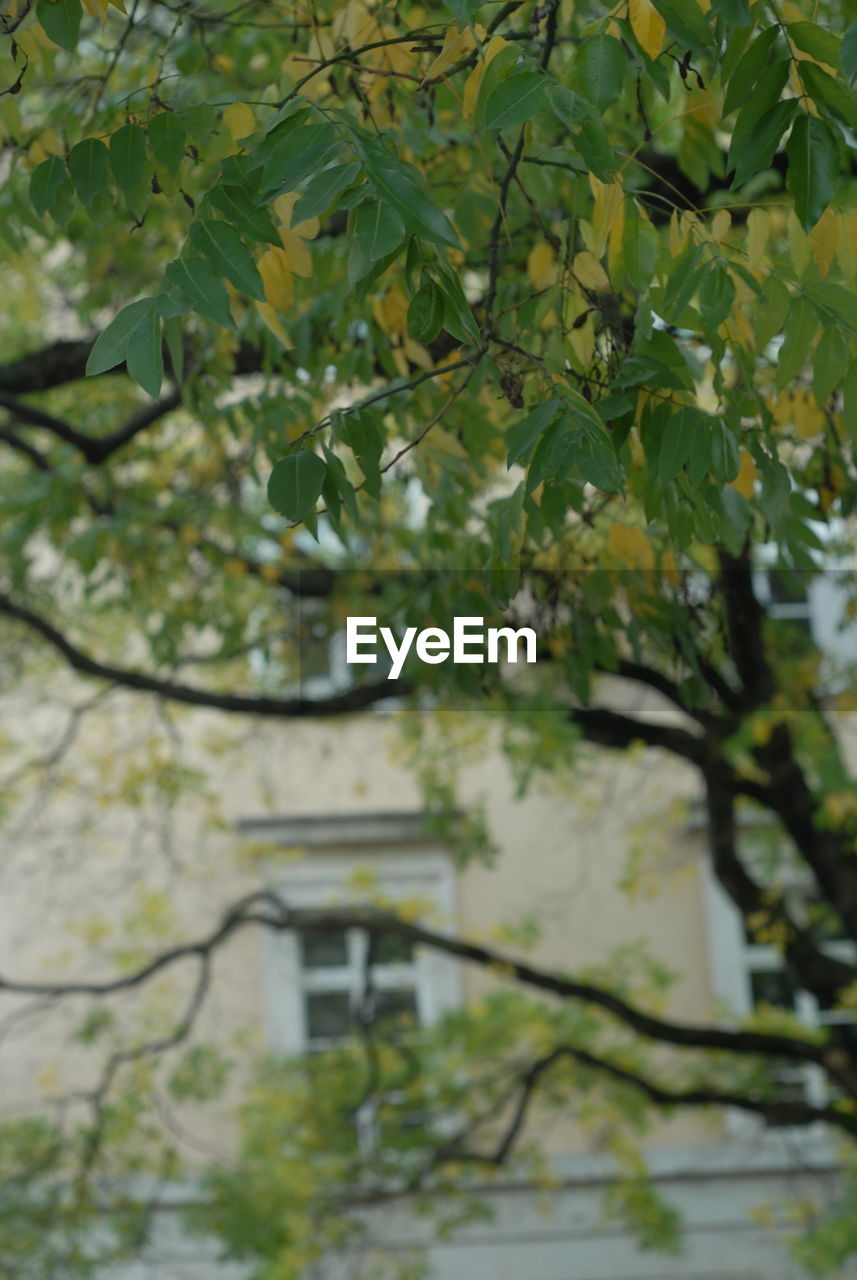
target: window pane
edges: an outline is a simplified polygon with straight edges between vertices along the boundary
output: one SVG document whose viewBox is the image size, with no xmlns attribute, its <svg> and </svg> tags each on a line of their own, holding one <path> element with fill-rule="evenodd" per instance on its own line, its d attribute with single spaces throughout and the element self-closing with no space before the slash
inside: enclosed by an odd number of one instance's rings
<svg viewBox="0 0 857 1280">
<path fill-rule="evenodd" d="M 349 992 L 325 992 L 305 994 L 305 1009 L 307 1033 L 310 1040 L 329 1039 L 342 1039 L 348 1036 L 352 1022 Z"/>
<path fill-rule="evenodd" d="M 392 1019 L 407 1018 L 417 1021 L 417 1008 L 416 993 L 413 988 L 389 988 L 376 990 L 375 995 L 375 1013 L 377 1021 Z"/>
<path fill-rule="evenodd" d="M 750 974 L 753 1005 L 766 1004 L 789 1009 L 793 1009 L 795 1005 L 795 987 L 786 970 L 756 971 Z"/>
<path fill-rule="evenodd" d="M 303 931 L 300 935 L 301 961 L 304 968 L 309 969 L 347 966 L 348 962 L 348 940 L 347 933 L 345 929 L 332 931 Z"/>
<path fill-rule="evenodd" d="M 773 1079 L 776 1083 L 776 1100 L 785 1103 L 804 1103 L 808 1102 L 807 1089 L 807 1083 L 804 1073 L 798 1068 L 783 1067 L 774 1070 L 772 1074 Z M 767 1118 L 766 1125 L 771 1128 L 787 1126 L 790 1121 Z"/>
<path fill-rule="evenodd" d="M 413 963 L 414 955 L 414 945 L 410 939 L 388 935 L 381 935 L 376 938 L 374 953 L 374 960 L 376 964 L 408 964 Z"/>
</svg>

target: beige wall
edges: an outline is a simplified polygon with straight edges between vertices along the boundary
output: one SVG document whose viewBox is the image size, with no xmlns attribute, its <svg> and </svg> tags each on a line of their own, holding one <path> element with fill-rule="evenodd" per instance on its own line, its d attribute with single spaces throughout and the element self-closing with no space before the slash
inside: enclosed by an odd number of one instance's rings
<svg viewBox="0 0 857 1280">
<path fill-rule="evenodd" d="M 198 711 L 170 712 L 169 724 L 146 702 L 123 693 L 85 717 L 73 748 L 62 761 L 60 778 L 14 832 L 0 882 L 0 973 L 62 982 L 78 976 L 105 976 L 172 941 L 209 931 L 227 903 L 261 883 L 278 861 L 253 859 L 235 828 L 243 818 L 417 810 L 421 807 L 419 787 L 403 761 L 396 716 L 372 714 L 351 720 L 262 726 Z M 465 935 L 495 942 L 498 926 L 534 913 L 542 924 L 541 942 L 527 956 L 544 966 L 570 970 L 604 961 L 613 946 L 642 938 L 678 977 L 666 1007 L 676 1018 L 699 1019 L 711 1013 L 704 916 L 698 869 L 699 842 L 687 835 L 686 804 L 694 796 L 694 777 L 657 752 L 630 758 L 586 751 L 554 787 L 539 785 L 522 800 L 489 732 L 460 771 L 458 804 L 483 804 L 499 854 L 491 868 L 472 864 L 458 876 L 458 927 Z M 14 1025 L 1 1046 L 7 1103 L 55 1097 L 91 1082 L 100 1059 L 92 1050 L 65 1048 L 64 1039 L 86 1002 L 50 1013 Z M 264 1042 L 264 950 L 257 932 L 237 936 L 217 959 L 213 987 L 198 1032 L 231 1047 Z M 207 776 L 203 796 L 183 800 L 168 813 L 142 788 L 142 808 L 123 804 L 115 791 L 134 768 L 154 769 L 172 753 Z M 157 1022 L 187 1000 L 192 965 L 136 998 L 133 1016 Z M 212 1115 L 187 1121 L 205 1131 L 207 1144 L 230 1144 L 232 1096 Z M 619 893 L 630 847 L 644 850 L 637 893 Z M 679 1141 L 712 1133 L 710 1127 L 684 1121 L 662 1128 L 659 1141 Z M 495 979 L 471 969 L 464 973 L 465 998 L 476 998 Z M 50 748 L 51 715 L 45 710 L 40 730 Z M 559 1145 L 576 1145 L 569 1133 Z"/>
</svg>

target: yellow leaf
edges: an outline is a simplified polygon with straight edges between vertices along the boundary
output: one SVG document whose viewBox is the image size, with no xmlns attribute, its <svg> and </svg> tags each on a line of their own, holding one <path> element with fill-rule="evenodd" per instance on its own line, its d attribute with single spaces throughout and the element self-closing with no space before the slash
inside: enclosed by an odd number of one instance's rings
<svg viewBox="0 0 857 1280">
<path fill-rule="evenodd" d="M 295 231 L 290 231 L 284 225 L 277 228 L 282 244 L 283 259 L 286 268 L 291 274 L 306 278 L 311 276 L 313 270 L 311 254 L 304 240 L 299 237 Z"/>
<path fill-rule="evenodd" d="M 711 235 L 713 240 L 719 244 L 724 241 L 731 227 L 732 220 L 730 212 L 726 209 L 720 209 L 714 216 L 711 223 Z"/>
<path fill-rule="evenodd" d="M 360 0 L 349 0 L 349 3 L 335 13 L 332 24 L 332 32 L 335 39 L 349 44 L 354 48 L 370 42 L 370 37 L 377 28 L 376 18 L 368 11 L 367 5 Z"/>
<path fill-rule="evenodd" d="M 623 200 L 609 233 L 607 248 L 607 263 L 609 274 L 614 278 L 621 272 L 624 260 L 622 239 L 625 223 L 625 206 Z"/>
<path fill-rule="evenodd" d="M 502 37 L 495 34 L 481 50 L 480 60 L 470 74 L 464 84 L 462 99 L 462 113 L 464 118 L 469 120 L 472 116 L 479 90 L 485 70 L 496 55 L 508 42 Z"/>
<path fill-rule="evenodd" d="M 256 130 L 256 120 L 253 111 L 246 103 L 236 102 L 226 107 L 223 113 L 223 120 L 233 140 L 237 141 L 248 136 Z"/>
<path fill-rule="evenodd" d="M 623 185 L 617 180 L 607 185 L 590 173 L 590 184 L 594 198 L 594 206 L 592 218 L 593 243 L 591 247 L 598 258 L 603 254 L 610 231 L 622 207 L 624 196 Z"/>
<path fill-rule="evenodd" d="M 824 430 L 826 423 L 824 412 L 818 408 L 810 394 L 805 388 L 799 388 L 794 391 L 792 410 L 792 421 L 799 437 L 806 439 L 813 437 Z"/>
<path fill-rule="evenodd" d="M 270 248 L 263 253 L 257 264 L 263 283 L 263 289 L 266 301 L 277 310 L 286 311 L 293 301 L 293 280 L 284 250 L 277 248 Z"/>
<path fill-rule="evenodd" d="M 629 0 L 629 16 L 632 29 L 637 40 L 649 58 L 656 59 L 662 50 L 666 26 L 664 20 L 649 0 Z"/>
<path fill-rule="evenodd" d="M 752 456 L 745 448 L 740 449 L 740 467 L 738 475 L 729 485 L 748 501 L 753 499 L 755 481 L 758 475 L 758 469 Z"/>
<path fill-rule="evenodd" d="M 812 229 L 808 236 L 811 253 L 814 260 L 822 277 L 827 275 L 838 247 L 840 236 L 840 219 L 838 214 L 832 207 L 828 207 Z"/>
<path fill-rule="evenodd" d="M 276 312 L 269 303 L 256 300 L 255 307 L 261 318 L 267 327 L 279 340 L 284 347 L 289 350 L 293 348 L 293 344 L 288 334 L 277 316 Z"/>
<path fill-rule="evenodd" d="M 579 284 L 584 288 L 605 292 L 609 292 L 611 288 L 610 282 L 604 269 L 594 254 L 584 250 L 575 255 L 572 266 L 572 272 Z"/>
<path fill-rule="evenodd" d="M 840 217 L 841 232 L 838 249 L 838 258 L 845 280 L 851 284 L 857 276 L 857 209 L 841 210 Z"/>
<path fill-rule="evenodd" d="M 653 569 L 655 563 L 654 552 L 648 538 L 641 529 L 616 522 L 611 525 L 608 540 L 608 545 L 610 550 L 625 567 L 640 569 Z"/>
<path fill-rule="evenodd" d="M 106 21 L 106 17 L 109 6 L 109 0 L 83 0 L 83 4 L 90 16 L 97 18 L 104 24 Z"/>
<path fill-rule="evenodd" d="M 441 53 L 434 60 L 429 67 L 423 82 L 439 78 L 452 66 L 475 48 L 475 41 L 473 31 L 468 27 L 460 33 L 456 27 L 449 27 L 446 32 Z"/>
<path fill-rule="evenodd" d="M 588 318 L 581 328 L 573 330 L 568 336 L 568 342 L 576 358 L 578 371 L 584 374 L 588 372 L 593 358 L 595 346 L 595 337 L 594 328 L 591 318 Z"/>
<path fill-rule="evenodd" d="M 530 251 L 527 262 L 527 273 L 534 289 L 540 289 L 547 288 L 556 281 L 556 256 L 552 247 L 546 243 L 542 242 L 534 245 Z"/>
<path fill-rule="evenodd" d="M 394 287 L 388 290 L 382 299 L 376 297 L 372 302 L 372 310 L 377 322 L 383 331 L 390 336 L 399 337 L 405 332 L 408 301 L 404 294 L 398 287 Z"/>
<path fill-rule="evenodd" d="M 758 268 L 763 260 L 771 229 L 771 222 L 769 214 L 764 210 L 759 208 L 755 208 L 750 211 L 747 224 L 746 251 L 749 265 L 753 268 Z"/>
<path fill-rule="evenodd" d="M 794 209 L 790 209 L 788 214 L 787 227 L 787 235 L 790 254 L 796 277 L 800 278 L 808 265 L 810 254 L 810 249 L 807 235 L 796 215 Z"/>
<path fill-rule="evenodd" d="M 425 370 L 431 370 L 434 366 L 434 360 L 430 352 L 424 346 L 405 334 L 403 338 L 402 345 L 405 354 L 412 363 Z"/>
</svg>

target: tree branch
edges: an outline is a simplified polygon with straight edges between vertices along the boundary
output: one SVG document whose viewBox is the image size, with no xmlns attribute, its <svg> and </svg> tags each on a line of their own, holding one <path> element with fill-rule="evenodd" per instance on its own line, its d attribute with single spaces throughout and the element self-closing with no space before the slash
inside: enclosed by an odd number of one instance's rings
<svg viewBox="0 0 857 1280">
<path fill-rule="evenodd" d="M 135 669 L 121 667 L 98 661 L 75 646 L 49 622 L 34 612 L 15 603 L 0 592 L 0 613 L 27 626 L 61 654 L 71 668 L 83 675 L 102 679 L 127 688 L 155 694 L 169 700 L 187 705 L 217 709 L 232 713 L 256 714 L 277 718 L 303 718 L 343 714 L 362 710 L 388 698 L 400 697 L 410 692 L 410 686 L 403 680 L 390 680 L 355 686 L 340 693 L 317 699 L 268 697 L 225 693 L 212 689 L 203 689 L 159 678 Z"/>
<path fill-rule="evenodd" d="M 643 1037 L 684 1049 L 715 1049 L 741 1054 L 767 1056 L 782 1060 L 828 1066 L 828 1052 L 824 1046 L 781 1034 L 679 1023 L 650 1014 L 604 988 L 517 961 L 504 953 L 407 922 L 388 912 L 369 907 L 294 908 L 272 891 L 263 890 L 247 895 L 227 911 L 218 927 L 202 938 L 170 948 L 133 973 L 105 981 L 77 981 L 58 983 L 0 978 L 0 990 L 23 995 L 64 997 L 74 995 L 108 996 L 139 987 L 156 975 L 184 959 L 207 957 L 231 935 L 250 924 L 277 930 L 339 931 L 345 928 L 363 928 L 369 933 L 397 936 L 502 974 L 525 985 L 567 999 L 579 1000 L 602 1008 Z"/>
</svg>

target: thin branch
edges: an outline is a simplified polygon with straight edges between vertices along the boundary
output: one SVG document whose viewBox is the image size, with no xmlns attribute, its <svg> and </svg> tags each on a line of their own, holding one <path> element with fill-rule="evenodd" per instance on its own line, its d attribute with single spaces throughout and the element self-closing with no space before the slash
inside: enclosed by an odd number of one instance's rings
<svg viewBox="0 0 857 1280">
<path fill-rule="evenodd" d="M 363 710 L 385 699 L 399 697 L 410 692 L 410 686 L 406 681 L 388 679 L 381 682 L 357 686 L 321 699 L 283 698 L 235 694 L 191 686 L 159 678 L 132 668 L 125 668 L 98 661 L 73 644 L 48 621 L 32 611 L 17 604 L 4 594 L 0 594 L 0 613 L 27 626 L 61 654 L 71 668 L 83 675 L 103 679 L 130 689 L 156 694 L 169 700 L 187 705 L 219 709 L 230 713 L 255 714 L 278 718 L 302 718 L 342 714 Z"/>
<path fill-rule="evenodd" d="M 369 932 L 401 937 L 502 974 L 525 985 L 567 999 L 579 1000 L 603 1009 L 644 1037 L 681 1048 L 722 1050 L 747 1055 L 761 1055 L 828 1066 L 828 1050 L 822 1045 L 780 1034 L 673 1022 L 647 1012 L 602 987 L 526 964 L 495 950 L 404 921 L 393 914 L 369 907 L 294 908 L 272 891 L 263 890 L 247 895 L 226 912 L 220 924 L 199 940 L 173 946 L 133 973 L 102 981 L 45 982 L 0 978 L 0 991 L 37 996 L 48 995 L 59 997 L 75 995 L 108 996 L 142 986 L 157 974 L 184 960 L 208 956 L 236 931 L 253 924 L 278 931 L 293 930 L 340 931 L 344 928 L 361 928 Z"/>
</svg>

